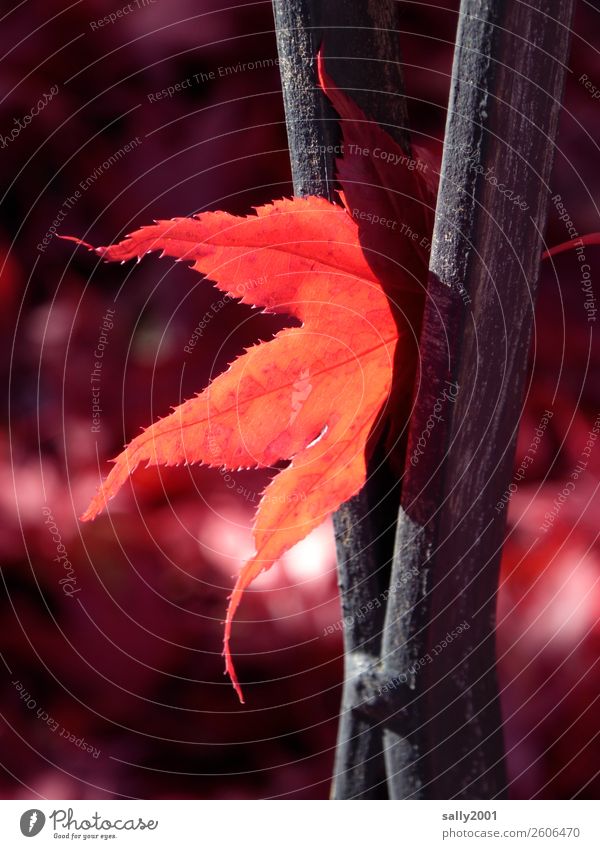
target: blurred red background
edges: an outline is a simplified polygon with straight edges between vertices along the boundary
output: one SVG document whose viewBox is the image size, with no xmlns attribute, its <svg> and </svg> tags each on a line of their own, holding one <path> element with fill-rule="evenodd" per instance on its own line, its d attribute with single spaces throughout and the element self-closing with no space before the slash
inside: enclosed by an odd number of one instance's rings
<svg viewBox="0 0 600 849">
<path fill-rule="evenodd" d="M 109 266 L 54 236 L 50 228 L 104 245 L 144 222 L 216 208 L 239 213 L 292 191 L 270 2 L 230 3 L 225 10 L 212 0 L 140 0 L 113 22 L 100 22 L 116 5 L 94 0 L 69 5 L 35 0 L 21 4 L 3 17 L 3 75 L 0 111 L 2 201 L 0 209 L 0 288 L 4 377 L 9 388 L 1 438 L 0 537 L 1 564 L 0 795 L 4 798 L 197 798 L 326 798 L 332 768 L 342 672 L 340 632 L 326 630 L 339 619 L 332 532 L 326 524 L 248 591 L 233 637 L 248 705 L 241 707 L 222 671 L 222 619 L 233 576 L 251 549 L 249 526 L 266 474 L 200 469 L 140 470 L 106 515 L 87 527 L 76 520 L 124 441 L 206 384 L 245 346 L 276 331 L 279 321 L 231 302 L 216 310 L 214 289 L 182 266 L 152 257 L 137 265 Z M 499 610 L 500 672 L 513 797 L 595 797 L 600 791 L 597 736 L 600 732 L 600 561 L 598 539 L 600 449 L 595 445 L 574 489 L 544 532 L 545 519 L 579 461 L 600 408 L 600 359 L 581 291 L 576 256 L 565 255 L 544 268 L 516 466 L 525 455 L 546 409 L 553 412 L 532 463 L 511 499 Z M 581 76 L 600 86 L 597 12 L 582 4 L 578 12 L 551 192 L 560 194 L 580 233 L 600 230 L 597 128 L 600 105 Z M 439 150 L 445 119 L 457 3 L 403 4 L 403 42 L 411 125 L 416 140 Z M 93 425 L 91 379 L 99 339 L 104 345 L 99 390 L 101 412 Z M 569 237 L 553 209 L 546 237 L 550 245 Z M 212 308 L 201 342 L 186 352 L 191 332 Z M 25 127 L 23 119 L 54 85 L 58 90 Z M 155 94 L 186 79 L 194 82 L 159 100 Z M 600 248 L 587 249 L 588 262 L 596 269 Z"/>
</svg>

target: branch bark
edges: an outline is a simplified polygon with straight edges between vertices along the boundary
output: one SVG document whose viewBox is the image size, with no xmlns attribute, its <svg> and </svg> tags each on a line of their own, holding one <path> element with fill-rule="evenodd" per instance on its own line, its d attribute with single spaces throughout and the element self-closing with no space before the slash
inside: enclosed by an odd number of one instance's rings
<svg viewBox="0 0 600 849">
<path fill-rule="evenodd" d="M 388 704 L 411 719 L 413 729 L 385 731 L 385 747 L 390 795 L 394 798 L 496 798 L 506 794 L 501 717 L 495 663 L 495 605 L 506 514 L 494 508 L 512 479 L 516 435 L 520 416 L 550 178 L 569 42 L 573 0 L 462 0 L 430 269 L 427 304 L 421 339 L 422 366 L 411 425 L 383 645 L 384 678 Z M 522 199 L 520 207 L 509 192 Z"/>
</svg>

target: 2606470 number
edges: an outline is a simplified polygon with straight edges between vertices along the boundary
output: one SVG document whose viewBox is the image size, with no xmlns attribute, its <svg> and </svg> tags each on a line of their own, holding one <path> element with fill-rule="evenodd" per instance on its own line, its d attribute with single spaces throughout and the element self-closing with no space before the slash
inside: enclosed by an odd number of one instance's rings
<svg viewBox="0 0 600 849">
<path fill-rule="evenodd" d="M 536 828 L 534 827 L 530 829 L 530 833 L 528 836 L 535 838 L 546 838 L 569 837 L 573 837 L 578 838 L 580 835 L 580 829 L 577 827 L 566 827 L 558 828 L 544 827 Z"/>
</svg>

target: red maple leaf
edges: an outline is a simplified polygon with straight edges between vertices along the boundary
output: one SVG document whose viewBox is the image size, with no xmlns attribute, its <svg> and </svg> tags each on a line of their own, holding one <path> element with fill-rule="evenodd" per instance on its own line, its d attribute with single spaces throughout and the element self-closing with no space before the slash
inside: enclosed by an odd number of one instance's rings
<svg viewBox="0 0 600 849">
<path fill-rule="evenodd" d="M 253 526 L 256 553 L 242 568 L 227 607 L 224 643 L 226 669 L 242 702 L 243 698 L 229 650 L 232 619 L 250 582 L 357 492 L 365 483 L 368 439 L 386 427 L 388 450 L 393 453 L 410 407 L 436 192 L 428 162 L 410 157 L 325 76 L 320 62 L 320 82 L 341 118 L 345 154 L 338 164 L 343 207 L 317 197 L 276 201 L 243 218 L 218 211 L 157 222 L 136 231 L 117 244 L 94 249 L 98 255 L 111 262 L 138 258 L 151 251 L 191 262 L 194 269 L 214 281 L 218 288 L 241 301 L 300 319 L 302 327 L 282 330 L 271 341 L 251 347 L 208 387 L 134 438 L 121 454 L 82 518 L 94 519 L 140 463 L 169 465 L 199 463 L 231 469 L 266 467 L 285 459 L 290 464 L 275 476 L 263 494 Z"/>
</svg>

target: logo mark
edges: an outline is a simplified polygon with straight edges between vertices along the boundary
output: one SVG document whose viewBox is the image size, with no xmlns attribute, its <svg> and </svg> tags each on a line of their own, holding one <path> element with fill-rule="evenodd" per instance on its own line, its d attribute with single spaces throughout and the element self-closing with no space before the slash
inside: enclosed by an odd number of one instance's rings
<svg viewBox="0 0 600 849">
<path fill-rule="evenodd" d="M 32 837 L 38 835 L 44 827 L 46 818 L 43 812 L 38 809 L 30 809 L 23 813 L 20 819 L 20 828 L 23 835 L 27 837 Z"/>
</svg>

